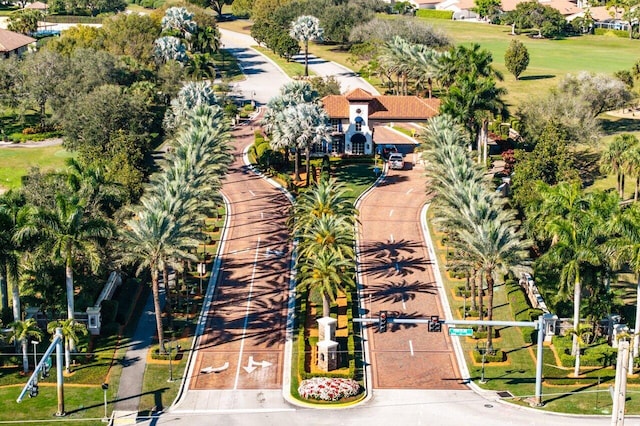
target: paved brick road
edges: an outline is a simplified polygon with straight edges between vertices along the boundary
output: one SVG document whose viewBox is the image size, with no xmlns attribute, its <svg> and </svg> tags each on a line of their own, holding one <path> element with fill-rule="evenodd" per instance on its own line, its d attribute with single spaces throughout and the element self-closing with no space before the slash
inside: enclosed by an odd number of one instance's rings
<svg viewBox="0 0 640 426">
<path fill-rule="evenodd" d="M 361 235 L 360 242 L 364 303 L 371 316 L 377 316 L 380 310 L 387 310 L 390 315 L 406 318 L 424 318 L 430 315 L 444 317 L 427 250 L 424 243 L 420 225 L 420 212 L 426 200 L 422 168 L 411 166 L 413 154 L 408 154 L 404 170 L 391 170 L 383 183 L 369 194 L 360 205 Z M 373 373 L 373 388 L 452 389 L 468 389 L 461 381 L 451 342 L 444 328 L 442 333 L 428 333 L 426 325 L 389 325 L 387 333 L 377 333 L 377 326 L 369 326 L 369 343 Z"/>
<path fill-rule="evenodd" d="M 235 132 L 236 159 L 224 184 L 222 192 L 231 205 L 229 228 L 222 257 L 222 269 L 206 324 L 205 332 L 199 343 L 198 352 L 194 372 L 198 375 L 190 381 L 190 389 L 276 389 L 282 386 L 282 368 L 284 349 L 284 338 L 291 249 L 285 222 L 290 204 L 283 194 L 247 168 L 242 161 L 242 150 L 254 141 L 252 127 L 245 126 Z M 230 366 L 220 373 L 198 374 L 202 369 L 209 367 L 218 368 L 226 364 Z"/>
</svg>

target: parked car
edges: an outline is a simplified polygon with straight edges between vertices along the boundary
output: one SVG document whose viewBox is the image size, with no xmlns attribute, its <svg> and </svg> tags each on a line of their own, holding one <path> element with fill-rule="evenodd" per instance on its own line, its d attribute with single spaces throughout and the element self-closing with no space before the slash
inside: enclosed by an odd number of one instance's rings
<svg viewBox="0 0 640 426">
<path fill-rule="evenodd" d="M 396 146 L 392 144 L 385 144 L 378 147 L 378 154 L 382 156 L 382 158 L 387 159 L 391 153 L 397 153 L 398 151 Z"/>
<path fill-rule="evenodd" d="M 388 160 L 390 169 L 396 169 L 400 170 L 404 168 L 404 162 L 403 155 L 400 153 L 395 152 L 397 153 L 393 153 L 389 154 L 389 156 Z"/>
</svg>

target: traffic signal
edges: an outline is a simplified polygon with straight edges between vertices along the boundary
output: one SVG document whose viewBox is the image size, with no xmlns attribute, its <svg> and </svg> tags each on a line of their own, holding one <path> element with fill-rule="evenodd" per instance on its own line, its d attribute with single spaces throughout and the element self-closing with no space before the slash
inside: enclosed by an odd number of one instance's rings
<svg viewBox="0 0 640 426">
<path fill-rule="evenodd" d="M 34 384 L 30 387 L 29 392 L 29 397 L 32 398 L 37 396 L 38 394 L 38 384 Z"/>
<path fill-rule="evenodd" d="M 384 311 L 380 311 L 379 313 L 378 330 L 381 334 L 387 331 L 387 311 L 386 310 Z"/>
<path fill-rule="evenodd" d="M 441 332 L 441 328 L 442 328 L 439 318 L 440 317 L 436 315 L 432 315 L 429 322 L 428 327 L 429 332 Z"/>
</svg>

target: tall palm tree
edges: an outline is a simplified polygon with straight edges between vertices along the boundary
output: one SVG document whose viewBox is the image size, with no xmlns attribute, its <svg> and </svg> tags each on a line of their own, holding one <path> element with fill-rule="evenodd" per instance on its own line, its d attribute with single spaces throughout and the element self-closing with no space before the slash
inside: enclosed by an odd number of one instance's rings
<svg viewBox="0 0 640 426">
<path fill-rule="evenodd" d="M 34 338 L 41 341 L 43 337 L 43 333 L 38 326 L 35 318 L 31 318 L 24 321 L 17 320 L 10 324 L 9 339 L 9 343 L 20 343 L 22 349 L 23 361 L 23 372 L 26 373 L 29 371 L 29 367 L 27 350 L 28 344 L 30 339 Z"/>
<path fill-rule="evenodd" d="M 486 161 L 488 150 L 488 125 L 491 118 L 498 115 L 507 117 L 508 113 L 506 105 L 502 98 L 506 93 L 505 89 L 497 87 L 495 81 L 491 78 L 482 78 L 477 74 L 461 74 L 442 99 L 441 112 L 448 114 L 455 118 L 466 127 L 471 138 L 477 140 L 478 162 Z"/>
<path fill-rule="evenodd" d="M 298 41 L 302 41 L 304 45 L 305 63 L 305 76 L 308 76 L 308 49 L 309 41 L 314 40 L 322 40 L 324 31 L 320 26 L 318 18 L 308 15 L 299 16 L 299 17 L 291 23 L 290 36 Z"/>
<path fill-rule="evenodd" d="M 461 228 L 456 234 L 458 238 L 454 239 L 454 246 L 466 253 L 473 259 L 483 273 L 487 286 L 487 320 L 493 320 L 493 304 L 495 277 L 498 272 L 503 275 L 511 271 L 517 276 L 522 272 L 529 271 L 529 261 L 528 248 L 531 244 L 523 238 L 522 231 L 518 229 L 518 223 L 515 219 L 515 211 L 501 209 L 497 205 L 494 217 L 476 220 L 465 228 Z M 491 327 L 489 327 L 487 346 L 489 350 L 493 350 L 492 341 L 493 337 Z"/>
<path fill-rule="evenodd" d="M 78 322 L 74 319 L 68 319 L 64 320 L 56 320 L 48 323 L 47 328 L 48 333 L 54 335 L 56 328 L 61 328 L 62 335 L 64 339 L 65 357 L 65 368 L 68 374 L 71 372 L 71 354 L 72 348 L 76 347 L 80 340 L 80 335 L 85 336 L 88 334 L 87 327 L 83 324 Z"/>
<path fill-rule="evenodd" d="M 538 261 L 560 266 L 560 276 L 558 294 L 560 298 L 569 298 L 573 292 L 573 330 L 579 330 L 583 278 L 586 268 L 600 267 L 604 262 L 603 244 L 607 237 L 608 224 L 611 214 L 610 210 L 618 204 L 609 196 L 591 193 L 583 194 L 578 184 L 561 183 L 554 187 L 541 185 L 542 202 L 539 208 L 545 212 L 543 230 L 551 242 L 551 247 Z M 575 356 L 578 347 L 577 337 L 574 336 L 572 352 Z"/>
<path fill-rule="evenodd" d="M 606 173 L 616 173 L 616 188 L 621 198 L 624 198 L 624 174 L 625 170 L 624 163 L 626 152 L 635 146 L 639 144 L 638 138 L 631 134 L 621 134 L 616 136 L 612 142 L 603 152 L 600 160 L 601 164 L 601 169 Z"/>
<path fill-rule="evenodd" d="M 194 239 L 190 235 L 194 232 L 189 229 L 192 225 L 178 219 L 168 212 L 162 209 L 145 209 L 138 212 L 136 217 L 126 222 L 127 227 L 122 233 L 122 239 L 124 246 L 123 262 L 138 265 L 137 270 L 138 274 L 146 269 L 150 269 L 154 305 L 155 311 L 157 335 L 163 351 L 164 331 L 162 320 L 162 307 L 160 301 L 159 278 L 159 272 L 164 270 L 165 264 L 169 258 L 177 258 L 197 260 L 193 254 L 189 253 L 189 249 L 194 249 L 199 245 L 199 241 Z"/>
<path fill-rule="evenodd" d="M 275 97 L 270 100 L 267 106 L 268 108 L 262 120 L 266 133 L 270 136 L 270 144 L 273 149 L 277 150 L 284 149 L 288 151 L 290 149 L 295 149 L 294 173 L 294 178 L 296 182 L 300 181 L 299 168 L 301 150 L 298 146 L 298 141 L 293 131 L 297 125 L 288 121 L 289 117 L 285 116 L 285 111 L 290 108 L 303 104 L 317 104 L 319 100 L 318 94 L 307 81 L 293 81 L 282 86 L 280 90 L 280 95 Z M 325 136 L 324 130 L 320 128 L 321 132 L 317 135 L 310 135 L 319 138 Z M 289 115 L 295 115 L 296 111 L 291 111 Z M 321 115 L 319 111 L 317 115 Z"/>
<path fill-rule="evenodd" d="M 67 314 L 69 319 L 74 319 L 74 297 L 75 293 L 74 280 L 74 267 L 77 261 L 81 259 L 88 261 L 92 271 L 96 272 L 103 258 L 100 249 L 104 240 L 111 237 L 114 232 L 111 224 L 102 218 L 89 216 L 85 207 L 77 196 L 68 197 L 60 193 L 56 198 L 55 210 L 38 210 L 18 232 L 15 237 L 19 241 L 25 241 L 31 238 L 40 239 L 44 242 L 42 249 L 48 251 L 53 260 L 61 260 L 65 267 L 65 281 L 67 296 Z"/>
<path fill-rule="evenodd" d="M 338 253 L 326 250 L 319 253 L 312 258 L 305 261 L 299 261 L 300 280 L 298 285 L 306 287 L 312 290 L 316 290 L 320 292 L 323 303 L 323 317 L 328 317 L 330 314 L 331 303 L 335 303 L 339 290 L 345 292 L 354 284 L 354 265 L 352 260 L 341 257 Z"/>
<path fill-rule="evenodd" d="M 639 356 L 640 336 L 640 234 L 640 205 L 634 204 L 622 211 L 622 220 L 617 223 L 617 229 L 619 236 L 609 241 L 608 246 L 608 252 L 614 260 L 614 266 L 618 268 L 626 264 L 636 276 L 637 283 L 636 288 L 636 313 L 634 329 L 635 333 L 633 343 L 633 357 L 635 358 Z"/>
<path fill-rule="evenodd" d="M 634 144 L 628 151 L 624 153 L 624 172 L 630 176 L 635 178 L 634 198 L 634 202 L 637 202 L 639 198 L 640 186 L 640 144 Z"/>
<path fill-rule="evenodd" d="M 297 150 L 305 150 L 306 156 L 306 186 L 309 186 L 310 180 L 310 158 L 312 147 L 331 140 L 331 128 L 328 115 L 321 106 L 315 103 L 300 103 L 287 108 L 282 112 L 283 118 L 281 125 L 274 129 L 273 135 L 275 140 L 286 141 L 282 143 L 290 146 L 295 145 Z"/>
<path fill-rule="evenodd" d="M 336 178 L 322 179 L 309 190 L 301 194 L 295 201 L 292 219 L 295 220 L 292 227 L 295 234 L 301 233 L 310 227 L 312 222 L 324 216 L 336 216 L 354 226 L 358 212 L 352 201 L 348 196 L 349 190 L 344 183 L 338 182 Z"/>
</svg>

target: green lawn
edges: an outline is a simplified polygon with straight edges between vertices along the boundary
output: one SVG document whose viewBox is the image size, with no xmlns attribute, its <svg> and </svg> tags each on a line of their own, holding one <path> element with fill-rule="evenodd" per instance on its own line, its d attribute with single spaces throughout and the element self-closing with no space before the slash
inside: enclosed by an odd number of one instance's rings
<svg viewBox="0 0 640 426">
<path fill-rule="evenodd" d="M 32 167 L 40 167 L 41 170 L 62 170 L 65 166 L 65 160 L 74 156 L 60 146 L 51 146 L 49 147 L 36 148 L 24 147 L 0 147 L 0 188 L 10 189 L 19 187 L 21 184 L 21 178 L 27 174 L 28 170 Z"/>
<path fill-rule="evenodd" d="M 510 35 L 511 30 L 509 26 L 492 25 L 477 23 L 436 19 L 416 18 L 426 21 L 435 28 L 444 32 L 456 43 L 478 43 L 492 53 L 495 67 L 504 74 L 505 79 L 500 85 L 508 90 L 507 102 L 515 107 L 522 101 L 545 94 L 549 88 L 554 87 L 562 77 L 569 73 L 576 73 L 582 71 L 612 73 L 619 70 L 630 68 L 640 56 L 640 41 L 610 36 L 601 36 L 589 35 L 558 40 L 532 39 L 524 35 L 516 36 Z M 530 53 L 530 65 L 518 81 L 506 71 L 504 64 L 504 54 L 510 42 L 514 38 L 523 42 Z M 339 46 L 310 43 L 309 52 L 326 59 L 334 61 L 357 71 L 362 64 L 354 64 L 348 61 L 349 54 Z M 220 23 L 220 27 L 235 31 L 249 33 L 250 23 L 244 20 Z M 407 19 L 401 17 L 386 15 L 378 16 L 389 19 Z M 372 79 L 371 83 L 375 85 L 379 83 Z M 297 74 L 287 72 L 292 76 Z"/>
</svg>

